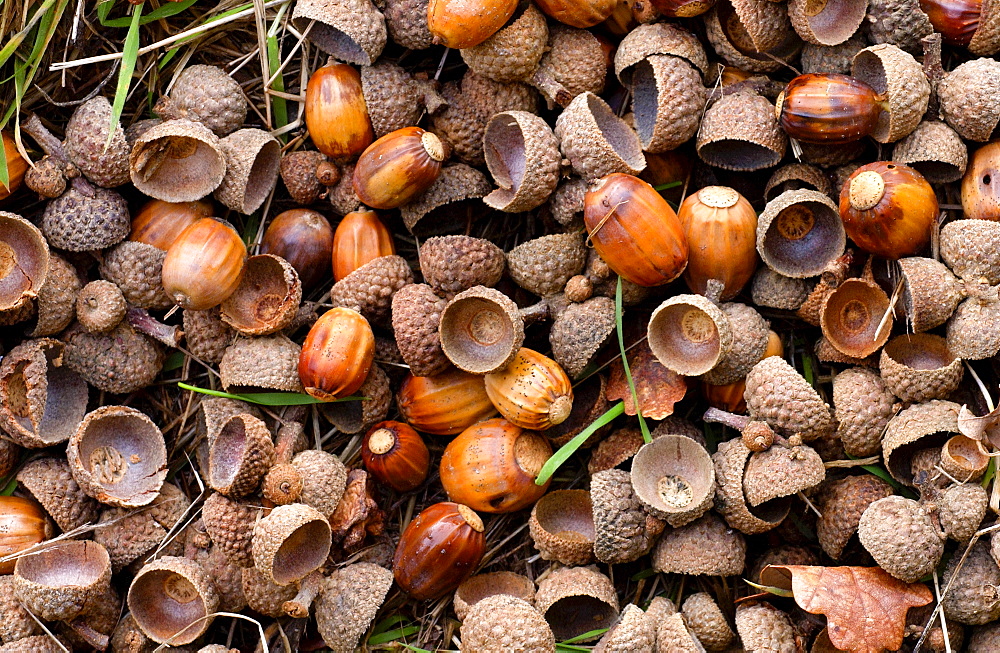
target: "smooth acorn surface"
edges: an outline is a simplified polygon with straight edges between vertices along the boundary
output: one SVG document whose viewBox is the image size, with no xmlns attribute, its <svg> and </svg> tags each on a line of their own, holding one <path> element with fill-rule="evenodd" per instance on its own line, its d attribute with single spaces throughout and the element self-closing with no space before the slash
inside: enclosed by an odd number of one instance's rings
<svg viewBox="0 0 1000 653">
<path fill-rule="evenodd" d="M 241 237 L 230 224 L 214 218 L 200 218 L 184 229 L 167 251 L 162 268 L 162 284 L 168 295 L 178 306 L 190 310 L 205 310 L 219 305 L 235 291 L 241 279 L 244 265 L 248 256 L 246 247 Z"/>
<path fill-rule="evenodd" d="M 752 277 L 757 266 L 756 238 L 757 214 L 748 201 L 736 189 L 720 186 L 708 186 L 687 197 L 679 208 L 678 214 L 689 249 L 688 263 L 683 276 L 689 287 L 695 293 L 704 294 L 709 280 L 715 279 L 723 282 L 722 301 L 736 296 Z"/>
<path fill-rule="evenodd" d="M 928 17 L 935 31 L 941 33 L 943 41 L 949 45 L 968 46 L 979 26 L 982 12 L 982 0 L 919 0 L 920 7 Z"/>
<path fill-rule="evenodd" d="M 2 141 L 3 151 L 4 157 L 5 155 L 8 174 L 8 180 L 7 184 L 0 183 L 0 201 L 5 199 L 18 190 L 23 181 L 24 175 L 28 168 L 28 163 L 22 158 L 17 150 L 13 137 L 6 130 L 0 133 L 0 141 Z"/>
<path fill-rule="evenodd" d="M 335 158 L 356 156 L 372 143 L 374 135 L 362 89 L 360 73 L 352 66 L 340 62 L 317 69 L 312 75 L 307 85 L 305 103 L 305 121 L 310 137 L 318 150 L 327 156 Z"/>
<path fill-rule="evenodd" d="M 30 499 L 12 496 L 0 496 L 0 558 L 4 558 L 43 541 L 51 535 L 51 529 L 48 525 L 46 514 L 40 504 Z M 0 574 L 11 574 L 17 559 L 13 559 L 0 564 Z"/>
<path fill-rule="evenodd" d="M 462 371 L 455 367 L 433 376 L 425 377 L 407 376 L 399 388 L 397 403 L 401 414 L 406 421 L 417 430 L 438 435 L 454 435 L 460 433 L 471 425 L 495 415 L 497 411 L 486 392 L 483 377 Z"/>
<path fill-rule="evenodd" d="M 363 203 L 375 209 L 392 209 L 406 204 L 422 193 L 437 179 L 446 155 L 445 146 L 437 136 L 418 127 L 408 127 L 388 133 L 370 145 L 361 155 L 355 167 L 352 179 L 354 191 Z"/>
<path fill-rule="evenodd" d="M 962 206 L 965 218 L 1000 221 L 1000 142 L 995 142 L 983 146 L 976 150 L 972 156 L 962 181 L 961 190 Z"/>
<path fill-rule="evenodd" d="M 517 0 L 430 0 L 427 7 L 427 26 L 434 39 L 434 43 L 455 49 L 469 48 L 480 44 L 499 30 L 514 13 L 517 7 Z"/>
<path fill-rule="evenodd" d="M 326 401 L 350 396 L 362 386 L 367 377 L 373 363 L 375 346 L 373 333 L 367 320 L 357 312 L 347 308 L 337 307 L 328 311 L 312 326 L 303 343 L 298 365 L 299 376 L 305 391 L 311 396 Z"/>
<path fill-rule="evenodd" d="M 426 478 L 429 470 L 429 452 L 420 435 L 409 425 L 396 421 L 383 421 L 373 426 L 366 434 L 362 442 L 362 459 L 365 467 L 375 478 L 399 492 L 407 492 L 420 486 Z"/>
<path fill-rule="evenodd" d="M 571 414 L 573 401 L 572 384 L 566 372 L 553 360 L 536 351 L 522 347 L 509 365 L 501 370 L 484 375 L 486 391 L 492 402 L 503 416 L 514 425 L 533 430 L 543 430 L 562 423 Z"/>
<path fill-rule="evenodd" d="M 173 203 L 154 199 L 143 205 L 131 222 L 131 230 L 128 240 L 144 243 L 166 251 L 186 228 L 201 218 L 212 217 L 214 208 L 211 202 L 206 200 Z"/>
<path fill-rule="evenodd" d="M 396 253 L 391 233 L 379 218 L 376 212 L 362 208 L 344 216 L 334 232 L 332 247 L 332 263 L 334 280 L 339 281 L 354 271 L 376 258 L 392 255 Z"/>
<path fill-rule="evenodd" d="M 803 142 L 816 144 L 853 142 L 873 133 L 885 103 L 885 97 L 879 95 L 867 84 L 848 75 L 823 73 L 801 75 L 791 80 L 778 100 L 777 111 L 780 125 L 789 136 Z"/>
<path fill-rule="evenodd" d="M 334 239 L 334 231 L 325 217 L 316 211 L 305 209 L 292 209 L 278 214 L 270 223 L 262 238 L 260 250 L 260 254 L 272 254 L 284 258 L 297 272 L 304 288 L 313 288 L 329 277 L 331 255 Z"/>
<path fill-rule="evenodd" d="M 480 517 L 468 506 L 451 502 L 441 502 L 428 507 L 415 517 L 401 535 L 393 558 L 393 571 L 396 582 L 410 596 L 418 600 L 428 600 L 440 597 L 458 587 L 479 565 L 485 550 L 484 526 Z"/>
</svg>

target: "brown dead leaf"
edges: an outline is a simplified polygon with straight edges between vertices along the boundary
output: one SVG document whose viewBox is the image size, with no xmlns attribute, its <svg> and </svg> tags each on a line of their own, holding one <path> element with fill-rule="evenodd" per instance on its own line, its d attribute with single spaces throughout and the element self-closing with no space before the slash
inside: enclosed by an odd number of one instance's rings
<svg viewBox="0 0 1000 653">
<path fill-rule="evenodd" d="M 964 435 L 974 440 L 989 441 L 995 448 L 1000 448 L 1000 407 L 983 416 L 975 416 L 964 404 L 960 410 L 958 418 L 958 429 Z"/>
<path fill-rule="evenodd" d="M 366 471 L 361 469 L 354 469 L 349 472 L 346 490 L 338 506 L 329 520 L 331 528 L 333 542 L 340 545 L 344 553 L 351 554 L 362 548 L 366 536 L 370 535 L 374 536 L 381 535 L 384 530 L 385 513 L 380 509 L 375 498 L 375 487 Z"/>
<path fill-rule="evenodd" d="M 908 608 L 929 604 L 933 598 L 931 591 L 924 585 L 918 583 L 908 584 L 894 578 L 879 567 L 837 567 L 778 565 L 768 565 L 761 573 L 761 582 L 765 585 L 791 589 L 796 603 L 807 612 L 826 615 L 829 640 L 839 649 L 859 653 L 880 653 L 885 650 L 897 650 L 902 645 Z"/>
<path fill-rule="evenodd" d="M 642 341 L 628 352 L 627 356 L 637 395 L 643 416 L 655 420 L 663 419 L 673 414 L 675 404 L 685 396 L 687 384 L 684 378 L 663 366 L 652 353 L 646 341 Z M 620 357 L 611 366 L 605 397 L 612 401 L 619 399 L 623 401 L 625 414 L 636 415 L 636 409 Z"/>
</svg>

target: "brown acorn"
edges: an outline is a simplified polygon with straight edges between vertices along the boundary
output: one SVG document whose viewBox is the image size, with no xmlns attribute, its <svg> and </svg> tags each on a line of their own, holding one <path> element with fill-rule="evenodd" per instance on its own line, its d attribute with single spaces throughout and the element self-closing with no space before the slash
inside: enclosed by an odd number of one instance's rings
<svg viewBox="0 0 1000 653">
<path fill-rule="evenodd" d="M 495 415 L 497 411 L 486 392 L 483 377 L 468 373 L 455 367 L 441 373 L 424 377 L 410 375 L 406 377 L 400 387 L 397 397 L 397 402 L 401 414 L 406 421 L 417 430 L 438 435 L 456 435 L 476 423 Z"/>
<path fill-rule="evenodd" d="M 20 551 L 35 545 L 51 536 L 51 528 L 41 505 L 34 500 L 13 496 L 2 496 L 0 500 L 0 558 L 7 558 Z M 0 574 L 10 574 L 14 569 L 16 558 L 0 564 Z"/>
<path fill-rule="evenodd" d="M 175 303 L 185 309 L 204 310 L 219 305 L 233 293 L 239 285 L 247 255 L 246 247 L 236 230 L 226 222 L 213 218 L 203 218 L 193 223 L 180 234 L 167 252 L 162 269 L 162 280 L 164 288 Z"/>
<path fill-rule="evenodd" d="M 437 136 L 418 127 L 408 127 L 387 134 L 370 145 L 362 154 L 355 167 L 352 179 L 353 189 L 363 203 L 377 209 L 389 209 L 404 205 L 429 188 L 440 172 L 442 163 L 448 155 L 445 147 Z"/>
<path fill-rule="evenodd" d="M 426 478 L 429 470 L 429 453 L 420 435 L 411 427 L 403 422 L 385 421 L 374 425 L 365 436 L 362 442 L 361 454 L 365 469 L 381 482 L 390 486 L 398 492 L 407 492 L 420 486 Z"/>
<path fill-rule="evenodd" d="M 391 234 L 374 211 L 362 208 L 358 211 L 348 213 L 337 226 L 332 243 L 332 263 L 334 280 L 339 281 L 354 271 L 376 258 L 395 254 L 395 248 Z"/>
<path fill-rule="evenodd" d="M 355 311 L 344 308 L 334 308 L 327 312 L 313 325 L 304 341 L 298 364 L 299 376 L 308 394 L 325 401 L 349 396 L 360 388 L 368 374 L 374 359 L 374 336 L 367 321 Z"/>
<path fill-rule="evenodd" d="M 696 294 L 704 294 L 709 280 L 718 279 L 725 285 L 719 299 L 728 300 L 737 295 L 751 278 L 757 266 L 756 243 L 757 214 L 746 199 L 734 189 L 721 186 L 710 186 L 701 189 L 684 200 L 677 212 L 689 249 L 688 264 L 684 272 L 684 278 L 689 288 Z"/>
<path fill-rule="evenodd" d="M 801 75 L 790 81 L 777 101 L 777 111 L 780 126 L 790 137 L 803 142 L 818 144 L 833 143 L 845 143 L 857 140 L 873 133 L 885 102 L 868 84 L 846 75 L 822 73 Z"/>
<path fill-rule="evenodd" d="M 964 217 L 968 219 L 1000 220 L 1000 169 L 997 165 L 997 158 L 1000 154 L 1000 143 L 990 143 L 976 150 L 962 180 L 961 193 Z"/>
<path fill-rule="evenodd" d="M 569 417 L 573 402 L 573 393 L 569 377 L 555 361 L 533 350 L 522 347 L 508 366 L 485 375 L 486 392 L 503 417 L 515 425 L 525 429 L 544 430 L 561 423 Z"/>
<path fill-rule="evenodd" d="M 331 254 L 334 240 L 334 232 L 326 218 L 318 212 L 307 209 L 293 209 L 280 213 L 272 219 L 262 238 L 259 254 L 271 254 L 285 259 L 296 271 L 304 289 L 308 290 L 314 288 L 329 275 Z"/>
<path fill-rule="evenodd" d="M 396 581 L 405 592 L 417 600 L 428 600 L 441 596 L 454 589 L 473 572 L 478 565 L 485 551 L 484 525 L 480 517 L 468 506 L 450 502 L 442 502 L 430 506 L 420 513 L 403 532 L 393 558 L 393 571 Z"/>
<path fill-rule="evenodd" d="M 517 0 L 493 0 L 480 4 L 471 5 L 460 0 L 430 0 L 427 9 L 427 25 L 435 44 L 458 49 L 473 47 L 483 42 L 500 29 L 514 13 L 517 7 Z"/>
<path fill-rule="evenodd" d="M 320 152 L 332 158 L 347 158 L 357 156 L 369 146 L 375 138 L 361 86 L 361 77 L 356 68 L 347 64 L 334 63 L 318 69 L 310 76 L 305 95 L 305 123 L 310 137 Z"/>
<path fill-rule="evenodd" d="M 211 201 L 203 200 L 176 203 L 153 199 L 144 204 L 131 221 L 131 230 L 128 240 L 147 244 L 162 250 L 167 251 L 184 229 L 200 218 L 211 217 L 214 211 Z"/>
<path fill-rule="evenodd" d="M 8 175 L 8 180 L 6 184 L 0 184 L 0 201 L 4 200 L 15 192 L 20 186 L 23 180 L 25 174 L 29 167 L 28 162 L 23 159 L 17 149 L 16 144 L 13 138 L 6 130 L 0 133 L 0 142 L 2 142 L 3 154 L 5 156 Z"/>
</svg>

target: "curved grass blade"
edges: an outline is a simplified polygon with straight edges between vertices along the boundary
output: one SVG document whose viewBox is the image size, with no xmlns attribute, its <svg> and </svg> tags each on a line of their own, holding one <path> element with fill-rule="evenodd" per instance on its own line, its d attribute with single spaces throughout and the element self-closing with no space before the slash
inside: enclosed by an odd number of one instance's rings
<svg viewBox="0 0 1000 653">
<path fill-rule="evenodd" d="M 622 316 L 623 316 L 622 295 L 622 279 L 619 275 L 617 283 L 615 301 L 615 310 L 616 330 L 621 354 L 621 358 L 627 382 L 632 396 L 640 426 L 644 442 L 648 444 L 652 441 L 651 435 L 642 413 L 635 386 L 627 358 L 624 340 Z"/>
<path fill-rule="evenodd" d="M 569 459 L 595 431 L 609 423 L 624 412 L 624 403 L 619 401 L 577 435 L 564 445 L 551 456 L 542 467 L 535 482 L 538 485 L 544 485 L 565 461 Z"/>
<path fill-rule="evenodd" d="M 177 383 L 179 388 L 190 391 L 217 397 L 228 398 L 266 406 L 282 406 L 305 405 L 324 403 L 333 403 L 364 400 L 368 397 L 353 396 L 336 399 L 329 402 L 324 402 L 306 394 L 281 392 L 265 393 L 255 393 L 235 394 L 193 386 L 182 382 Z"/>
<path fill-rule="evenodd" d="M 143 4 L 135 5 L 128 31 L 123 46 L 123 54 L 115 94 L 112 105 L 112 111 L 109 129 L 109 133 L 105 148 L 111 144 L 129 92 L 133 73 L 136 65 L 139 46 L 139 35 Z"/>
</svg>

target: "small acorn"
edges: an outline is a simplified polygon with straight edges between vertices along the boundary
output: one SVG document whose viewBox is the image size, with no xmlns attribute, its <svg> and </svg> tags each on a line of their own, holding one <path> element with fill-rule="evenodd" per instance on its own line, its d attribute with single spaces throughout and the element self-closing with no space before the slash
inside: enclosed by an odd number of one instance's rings
<svg viewBox="0 0 1000 653">
<path fill-rule="evenodd" d="M 306 209 L 292 209 L 280 213 L 272 219 L 261 241 L 260 254 L 271 254 L 285 259 L 296 271 L 304 289 L 309 290 L 317 286 L 329 273 L 335 233 L 326 218 L 318 212 Z"/>
<path fill-rule="evenodd" d="M 120 289 L 114 284 L 108 281 L 100 280 L 91 282 L 84 287 L 77 299 L 76 315 L 78 320 L 88 331 L 97 332 L 106 332 L 118 325 L 125 316 L 127 305 Z"/>
<path fill-rule="evenodd" d="M 945 543 L 934 526 L 925 507 L 913 500 L 898 496 L 891 496 L 871 503 L 861 516 L 858 528 L 859 539 L 881 568 L 893 576 L 908 583 L 914 582 L 935 568 L 940 560 Z"/>
<path fill-rule="evenodd" d="M 569 416 L 572 409 L 573 395 L 569 378 L 556 362 L 533 350 L 522 347 L 508 366 L 485 375 L 486 392 L 497 409 L 509 421 L 519 427 L 535 430 L 543 430 L 564 422 Z"/>
<path fill-rule="evenodd" d="M 298 363 L 298 374 L 307 393 L 322 400 L 329 400 L 348 396 L 357 391 L 364 382 L 372 365 L 374 354 L 374 337 L 367 320 L 355 311 L 345 308 L 334 308 L 323 315 L 312 327 L 303 344 Z"/>
<path fill-rule="evenodd" d="M 239 285 L 247 257 L 246 247 L 236 230 L 230 224 L 214 218 L 202 218 L 185 229 L 170 247 L 163 262 L 162 275 L 163 287 L 172 300 L 184 309 L 205 310 L 220 304 L 233 294 Z"/>
<path fill-rule="evenodd" d="M 375 478 L 399 492 L 407 492 L 420 486 L 426 478 L 429 470 L 429 451 L 418 433 L 405 423 L 386 421 L 374 425 L 367 433 L 362 443 L 362 457 L 365 467 Z"/>
</svg>

